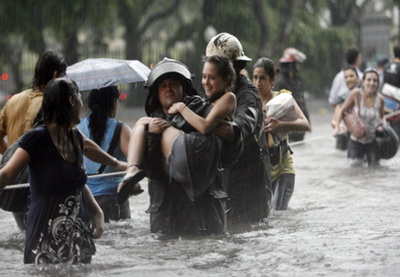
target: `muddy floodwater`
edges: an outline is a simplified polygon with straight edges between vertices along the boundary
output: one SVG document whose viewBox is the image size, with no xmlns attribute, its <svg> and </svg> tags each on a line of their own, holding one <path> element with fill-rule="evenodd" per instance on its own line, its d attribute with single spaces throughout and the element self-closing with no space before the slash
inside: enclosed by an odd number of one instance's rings
<svg viewBox="0 0 400 277">
<path fill-rule="evenodd" d="M 23 245 L 24 235 L 18 231 L 11 213 L 0 210 L 0 276 L 275 276 L 400 276 L 400 154 L 389 160 L 383 160 L 378 168 L 350 168 L 345 152 L 335 149 L 335 141 L 331 134 L 330 122 L 332 111 L 325 100 L 309 102 L 313 132 L 306 135 L 305 143 L 293 146 L 295 166 L 297 173 L 295 191 L 287 211 L 272 211 L 269 223 L 230 227 L 228 234 L 220 236 L 198 237 L 161 236 L 149 233 L 149 219 L 145 211 L 148 205 L 147 182 L 142 182 L 145 193 L 131 198 L 132 220 L 109 223 L 102 238 L 96 241 L 97 252 L 91 265 L 69 266 L 65 265 L 36 266 L 23 264 Z M 132 124 L 140 114 L 133 110 L 122 110 L 119 114 L 121 119 Z"/>
</svg>

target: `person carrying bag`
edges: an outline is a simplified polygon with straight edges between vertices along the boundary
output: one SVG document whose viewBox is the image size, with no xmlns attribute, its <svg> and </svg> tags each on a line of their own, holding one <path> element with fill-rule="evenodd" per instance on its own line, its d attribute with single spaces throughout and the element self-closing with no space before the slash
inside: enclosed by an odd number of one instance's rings
<svg viewBox="0 0 400 277">
<path fill-rule="evenodd" d="M 379 151 L 379 146 L 377 140 L 377 132 L 382 132 L 382 124 L 384 120 L 384 100 L 382 95 L 378 93 L 379 81 L 379 74 L 375 68 L 369 68 L 364 71 L 361 88 L 354 89 L 345 101 L 338 114 L 335 121 L 339 123 L 343 118 L 351 134 L 349 142 L 347 155 L 351 162 L 352 167 L 361 167 L 366 159 L 368 166 L 375 166 L 379 165 L 380 156 Z M 360 120 L 355 119 L 349 120 L 347 112 L 350 109 L 355 110 L 357 116 Z M 339 133 L 339 124 L 334 129 L 334 135 Z"/>
<path fill-rule="evenodd" d="M 361 138 L 365 136 L 366 134 L 366 130 L 365 125 L 359 114 L 360 100 L 361 96 L 361 92 L 358 88 L 357 90 L 356 101 L 357 110 L 353 105 L 353 107 L 345 111 L 343 116 L 343 120 L 347 128 L 351 134 L 357 138 Z"/>
</svg>

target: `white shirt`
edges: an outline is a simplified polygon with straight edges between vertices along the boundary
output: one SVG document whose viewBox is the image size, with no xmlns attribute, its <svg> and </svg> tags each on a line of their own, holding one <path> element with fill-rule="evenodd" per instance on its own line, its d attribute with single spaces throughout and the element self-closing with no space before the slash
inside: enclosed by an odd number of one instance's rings
<svg viewBox="0 0 400 277">
<path fill-rule="evenodd" d="M 338 104 L 340 101 L 339 95 L 342 95 L 346 93 L 349 89 L 346 84 L 344 77 L 344 73 L 342 69 L 341 71 L 337 73 L 333 80 L 329 95 L 328 102 L 331 104 Z M 359 79 L 362 79 L 363 74 L 357 67 L 356 69 L 358 73 Z"/>
</svg>

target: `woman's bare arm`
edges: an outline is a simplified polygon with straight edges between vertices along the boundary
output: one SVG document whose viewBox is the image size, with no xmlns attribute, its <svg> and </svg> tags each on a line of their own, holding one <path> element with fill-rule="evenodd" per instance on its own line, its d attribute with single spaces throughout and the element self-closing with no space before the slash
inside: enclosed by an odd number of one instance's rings
<svg viewBox="0 0 400 277">
<path fill-rule="evenodd" d="M 337 122 L 334 132 L 334 133 L 338 133 L 339 131 L 339 124 L 341 121 L 342 120 L 344 111 L 348 110 L 348 109 L 353 107 L 357 99 L 357 95 L 360 93 L 360 89 L 353 89 L 348 98 L 346 99 L 336 117 L 335 122 Z"/>
<path fill-rule="evenodd" d="M 88 211 L 93 216 L 92 220 L 93 230 L 93 236 L 95 239 L 100 238 L 104 231 L 104 215 L 102 210 L 96 201 L 94 197 L 89 188 L 85 184 L 84 188 L 84 192 Z"/>
</svg>

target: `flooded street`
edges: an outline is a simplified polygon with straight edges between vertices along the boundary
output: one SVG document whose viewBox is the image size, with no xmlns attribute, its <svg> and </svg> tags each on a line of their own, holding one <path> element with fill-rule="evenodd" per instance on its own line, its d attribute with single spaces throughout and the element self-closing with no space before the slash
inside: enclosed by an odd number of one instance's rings
<svg viewBox="0 0 400 277">
<path fill-rule="evenodd" d="M 292 146 L 297 174 L 294 194 L 287 211 L 272 211 L 269 223 L 229 228 L 229 234 L 215 237 L 180 237 L 162 236 L 149 233 L 149 218 L 145 211 L 148 205 L 148 196 L 147 192 L 131 198 L 132 220 L 107 224 L 103 237 L 96 241 L 97 252 L 91 265 L 79 266 L 54 265 L 48 266 L 23 265 L 23 245 L 24 235 L 18 232 L 11 213 L 0 210 L 0 276 L 272 276 L 399 276 L 400 266 L 400 153 L 390 160 L 383 160 L 380 167 L 372 169 L 364 168 L 352 169 L 346 159 L 346 152 L 335 149 L 335 141 L 331 134 L 330 123 L 332 112 L 324 100 L 310 102 L 312 132 L 306 135 L 306 143 Z M 120 119 L 128 122 L 129 111 L 120 111 Z M 143 180 L 142 187 L 147 191 L 147 183 Z"/>
</svg>

